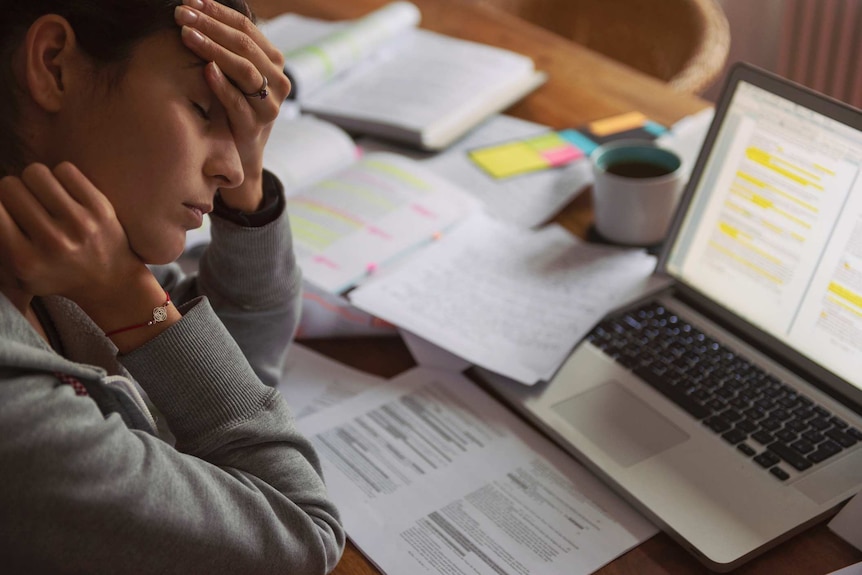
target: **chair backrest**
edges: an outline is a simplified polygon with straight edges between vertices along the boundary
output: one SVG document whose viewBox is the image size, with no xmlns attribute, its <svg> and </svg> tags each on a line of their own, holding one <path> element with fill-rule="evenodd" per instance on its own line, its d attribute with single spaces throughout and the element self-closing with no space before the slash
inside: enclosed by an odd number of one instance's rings
<svg viewBox="0 0 862 575">
<path fill-rule="evenodd" d="M 727 19 L 716 0 L 479 0 L 533 23 L 668 83 L 676 90 L 697 94 L 702 93 L 717 79 L 724 67 L 730 47 L 730 31 Z"/>
</svg>

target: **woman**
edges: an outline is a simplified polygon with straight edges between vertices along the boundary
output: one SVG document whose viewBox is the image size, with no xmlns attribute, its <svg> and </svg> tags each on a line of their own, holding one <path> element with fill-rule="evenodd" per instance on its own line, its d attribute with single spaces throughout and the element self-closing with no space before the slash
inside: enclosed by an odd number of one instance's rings
<svg viewBox="0 0 862 575">
<path fill-rule="evenodd" d="M 298 319 L 300 274 L 295 264 L 281 185 L 262 168 L 262 148 L 290 86 L 282 71 L 282 57 L 252 24 L 243 0 L 126 0 L 0 0 L 0 313 L 0 569 L 5 572 L 324 573 L 333 569 L 344 546 L 344 532 L 321 479 L 319 462 L 309 442 L 297 432 L 287 406 L 274 389 Z M 212 210 L 212 241 L 194 278 L 183 277 L 172 263 L 182 252 L 186 234 Z M 160 416 L 161 437 L 137 386 Z"/>
</svg>

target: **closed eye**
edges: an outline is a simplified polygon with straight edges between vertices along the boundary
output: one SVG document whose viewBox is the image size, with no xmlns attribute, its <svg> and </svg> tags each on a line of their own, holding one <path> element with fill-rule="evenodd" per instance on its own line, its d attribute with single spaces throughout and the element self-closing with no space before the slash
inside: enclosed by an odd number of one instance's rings
<svg viewBox="0 0 862 575">
<path fill-rule="evenodd" d="M 209 112 L 201 105 L 195 102 L 191 102 L 195 110 L 200 117 L 208 122 L 210 119 Z"/>
</svg>

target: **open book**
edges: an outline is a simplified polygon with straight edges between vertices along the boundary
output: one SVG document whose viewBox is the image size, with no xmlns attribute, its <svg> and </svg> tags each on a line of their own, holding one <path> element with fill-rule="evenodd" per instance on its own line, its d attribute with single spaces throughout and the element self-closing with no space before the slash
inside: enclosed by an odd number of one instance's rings
<svg viewBox="0 0 862 575">
<path fill-rule="evenodd" d="M 289 13 L 262 23 L 260 29 L 286 56 L 285 70 L 293 82 L 293 95 L 303 111 L 328 120 L 352 132 L 376 135 L 428 150 L 443 149 L 490 115 L 506 108 L 539 86 L 546 76 L 536 70 L 530 58 L 504 49 L 450 37 L 418 28 L 420 11 L 410 2 L 398 1 L 392 3 L 357 20 L 348 22 L 328 22 Z"/>
</svg>

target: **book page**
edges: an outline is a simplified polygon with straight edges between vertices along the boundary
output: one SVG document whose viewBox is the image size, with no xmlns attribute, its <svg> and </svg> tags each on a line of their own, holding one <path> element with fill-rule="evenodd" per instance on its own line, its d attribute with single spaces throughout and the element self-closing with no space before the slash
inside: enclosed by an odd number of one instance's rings
<svg viewBox="0 0 862 575">
<path fill-rule="evenodd" d="M 335 173 L 358 160 L 360 153 L 350 136 L 340 128 L 330 123 L 308 116 L 293 118 L 279 116 L 275 121 L 268 141 L 264 151 L 264 167 L 278 177 L 284 186 L 286 195 L 290 195 L 314 182 Z"/>
<path fill-rule="evenodd" d="M 608 311 L 624 302 L 627 296 L 646 283 L 655 265 L 655 258 L 640 250 L 630 250 L 582 243 L 555 223 L 533 231 L 498 222 L 479 212 L 419 255 L 378 278 L 373 278 L 347 295 L 356 306 L 409 331 L 480 366 L 529 385 L 551 378 L 575 345 Z"/>
<path fill-rule="evenodd" d="M 423 138 L 422 145 L 431 140 L 444 139 L 465 123 L 477 123 L 484 117 L 499 110 L 493 105 L 505 95 L 522 90 L 524 85 L 535 81 L 535 72 L 532 60 L 528 57 L 495 47 L 450 37 L 417 28 L 382 51 L 353 73 L 346 74 L 326 84 L 302 101 L 304 108 L 348 128 L 394 137 L 399 131 L 412 133 Z M 387 126 L 394 129 L 387 132 L 380 127 Z"/>
<path fill-rule="evenodd" d="M 295 98 L 302 100 L 324 84 L 378 50 L 380 46 L 406 30 L 417 26 L 420 20 L 420 14 L 417 6 L 405 1 L 398 1 L 389 4 L 355 21 L 334 23 L 288 14 L 273 19 L 261 24 L 260 28 L 270 41 L 285 54 L 285 69 L 294 84 L 292 92 Z"/>
<path fill-rule="evenodd" d="M 524 575 L 588 575 L 658 531 L 579 464 L 464 377 L 439 370 L 416 368 L 299 422 L 320 455 L 329 493 L 340 509 L 347 533 L 360 550 L 385 573 L 483 575 L 517 574 Z"/>
<path fill-rule="evenodd" d="M 297 259 L 307 281 L 330 293 L 339 293 L 359 283 L 399 258 L 434 241 L 454 224 L 480 208 L 478 202 L 471 196 L 408 158 L 386 153 L 369 154 L 344 170 L 288 198 L 287 203 Z"/>
</svg>

